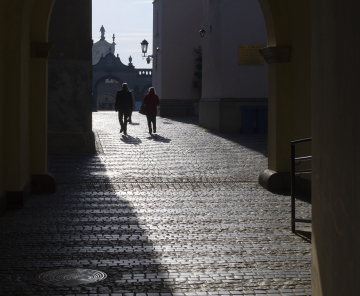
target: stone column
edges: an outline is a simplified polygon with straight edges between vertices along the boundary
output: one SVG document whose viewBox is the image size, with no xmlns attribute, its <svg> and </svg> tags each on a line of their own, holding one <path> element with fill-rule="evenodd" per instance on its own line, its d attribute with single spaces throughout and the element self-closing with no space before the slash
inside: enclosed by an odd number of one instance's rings
<svg viewBox="0 0 360 296">
<path fill-rule="evenodd" d="M 54 48 L 51 53 L 49 59 L 49 84 L 48 125 L 48 147 L 50 153 L 89 152 L 95 152 L 95 144 L 94 135 L 92 131 L 92 37 L 91 33 L 92 11 L 92 4 L 90 0 L 57 0 L 54 6 L 50 21 L 49 41 L 54 43 Z"/>
<path fill-rule="evenodd" d="M 269 107 L 268 112 L 269 116 L 268 131 L 268 169 L 263 172 L 259 178 L 260 184 L 271 191 L 284 190 L 289 188 L 290 184 L 290 153 L 291 131 L 291 68 L 290 64 L 291 50 L 291 46 L 279 46 L 275 47 L 268 47 L 259 51 L 269 65 Z"/>
</svg>

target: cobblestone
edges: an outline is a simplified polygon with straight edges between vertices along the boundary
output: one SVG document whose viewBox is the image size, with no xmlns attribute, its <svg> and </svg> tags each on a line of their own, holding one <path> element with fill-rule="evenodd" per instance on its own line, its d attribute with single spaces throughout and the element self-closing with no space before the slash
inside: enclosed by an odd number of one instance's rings
<svg viewBox="0 0 360 296">
<path fill-rule="evenodd" d="M 116 112 L 99 112 L 93 114 L 93 127 L 97 141 L 97 154 L 51 155 L 50 170 L 56 178 L 58 189 L 54 195 L 32 196 L 21 210 L 8 212 L 0 218 L 0 296 L 36 295 L 68 296 L 85 295 L 123 296 L 212 295 L 310 296 L 310 244 L 290 231 L 290 196 L 269 193 L 257 184 L 258 174 L 266 168 L 266 134 L 223 134 L 209 131 L 198 126 L 194 118 L 158 119 L 158 135 L 147 134 L 146 118 L 135 111 L 132 124 L 128 126 L 128 136 L 120 135 Z M 71 287 L 45 285 L 36 280 L 37 275 L 47 271 L 67 268 L 97 269 L 106 273 L 107 279 L 96 283 Z M 297 205 L 298 214 L 306 218 L 310 216 L 310 206 L 304 201 Z"/>
</svg>

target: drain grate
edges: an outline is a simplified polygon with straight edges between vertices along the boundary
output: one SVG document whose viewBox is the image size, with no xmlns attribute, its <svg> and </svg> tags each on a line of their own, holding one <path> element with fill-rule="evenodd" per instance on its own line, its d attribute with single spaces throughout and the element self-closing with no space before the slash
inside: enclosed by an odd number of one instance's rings
<svg viewBox="0 0 360 296">
<path fill-rule="evenodd" d="M 46 272 L 39 275 L 37 277 L 38 280 L 46 284 L 52 285 L 63 286 L 73 286 L 92 283 L 104 280 L 107 276 L 105 273 L 97 270 L 83 269 L 62 269 L 56 270 Z"/>
</svg>

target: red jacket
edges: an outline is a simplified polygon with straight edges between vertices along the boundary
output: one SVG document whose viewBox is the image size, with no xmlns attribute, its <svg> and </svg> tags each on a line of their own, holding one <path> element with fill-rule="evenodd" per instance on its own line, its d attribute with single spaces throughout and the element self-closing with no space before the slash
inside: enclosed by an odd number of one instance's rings
<svg viewBox="0 0 360 296">
<path fill-rule="evenodd" d="M 159 98 L 155 93 L 149 93 L 147 94 L 146 94 L 143 100 L 143 102 L 145 105 L 146 114 L 149 115 L 157 115 L 157 107 L 159 104 L 160 103 Z"/>
</svg>

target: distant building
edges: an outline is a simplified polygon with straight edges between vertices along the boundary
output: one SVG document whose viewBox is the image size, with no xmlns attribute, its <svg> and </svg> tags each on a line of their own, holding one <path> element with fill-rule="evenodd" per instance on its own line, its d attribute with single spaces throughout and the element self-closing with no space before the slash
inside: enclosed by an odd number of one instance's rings
<svg viewBox="0 0 360 296">
<path fill-rule="evenodd" d="M 101 34 L 101 38 L 98 42 L 94 43 L 92 53 L 92 64 L 94 65 L 98 63 L 101 57 L 105 57 L 108 53 L 115 53 L 115 45 L 116 45 L 115 40 L 115 36 L 114 34 L 112 38 L 114 42 L 110 43 L 105 40 L 105 29 L 102 25 L 100 30 Z"/>
<path fill-rule="evenodd" d="M 267 39 L 265 21 L 259 3 L 253 0 L 233 1 L 226 1 L 156 0 L 153 6 L 153 56 L 153 83 L 161 99 L 160 116 L 181 116 L 199 114 L 200 125 L 213 130 L 228 132 L 238 132 L 242 130 L 241 106 L 266 106 L 268 102 L 267 96 L 268 86 L 268 66 L 259 52 L 260 48 L 266 47 Z"/>
<path fill-rule="evenodd" d="M 200 98 L 198 90 L 193 85 L 197 54 L 193 51 L 201 46 L 202 41 L 198 32 L 201 24 L 202 10 L 202 2 L 190 0 L 157 0 L 153 2 L 153 57 L 153 83 L 157 93 L 161 99 L 160 110 L 161 116 L 184 116 L 196 114 Z"/>
<path fill-rule="evenodd" d="M 225 132 L 256 131 L 267 130 L 266 126 L 262 127 L 260 122 L 267 122 L 268 88 L 268 67 L 258 50 L 267 46 L 266 25 L 262 11 L 258 1 L 248 0 L 241 1 L 203 1 L 202 27 L 205 33 L 202 39 L 202 94 L 199 109 L 199 122 L 201 126 L 214 130 Z M 245 115 L 244 112 L 250 113 Z"/>
<path fill-rule="evenodd" d="M 114 110 L 115 106 L 115 102 L 116 92 L 121 89 L 121 84 L 126 82 L 133 92 L 136 101 L 141 101 L 147 92 L 149 87 L 152 86 L 152 69 L 136 69 L 132 63 L 132 58 L 130 55 L 128 65 L 123 64 L 119 57 L 119 55 L 115 56 L 115 35 L 112 36 L 114 42 L 110 43 L 105 40 L 105 29 L 102 25 L 101 30 L 101 39 L 93 45 L 92 55 L 93 67 L 93 111 L 100 110 Z"/>
</svg>

